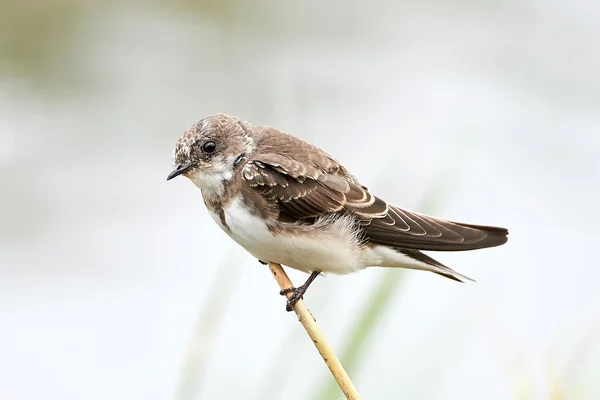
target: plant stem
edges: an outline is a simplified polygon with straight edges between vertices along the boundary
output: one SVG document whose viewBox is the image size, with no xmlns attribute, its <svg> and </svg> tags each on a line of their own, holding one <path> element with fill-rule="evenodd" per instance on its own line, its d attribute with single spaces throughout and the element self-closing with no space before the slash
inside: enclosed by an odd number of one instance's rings
<svg viewBox="0 0 600 400">
<path fill-rule="evenodd" d="M 304 328 L 316 347 L 340 388 L 348 400 L 360 400 L 360 396 L 330 345 L 318 326 L 314 318 L 301 298 L 293 307 L 295 312 Z M 294 286 L 280 264 L 269 263 L 268 266 L 278 284 L 282 290 Z M 288 298 L 293 293 L 287 293 Z"/>
</svg>

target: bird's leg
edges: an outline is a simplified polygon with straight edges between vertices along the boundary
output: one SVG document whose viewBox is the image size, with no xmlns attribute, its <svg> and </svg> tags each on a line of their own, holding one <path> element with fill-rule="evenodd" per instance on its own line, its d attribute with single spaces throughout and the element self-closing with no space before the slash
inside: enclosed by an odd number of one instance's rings
<svg viewBox="0 0 600 400">
<path fill-rule="evenodd" d="M 292 292 L 292 296 L 288 298 L 286 306 L 286 311 L 291 312 L 295 303 L 303 297 L 308 288 L 314 280 L 322 271 L 313 271 L 304 284 L 298 287 L 292 287 L 284 289 L 280 291 L 280 295 L 285 295 Z"/>
</svg>

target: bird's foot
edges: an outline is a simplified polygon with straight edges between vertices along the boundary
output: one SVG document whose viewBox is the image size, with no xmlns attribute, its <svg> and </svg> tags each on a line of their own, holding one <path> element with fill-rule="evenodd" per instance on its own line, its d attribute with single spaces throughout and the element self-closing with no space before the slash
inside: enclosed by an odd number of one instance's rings
<svg viewBox="0 0 600 400">
<path fill-rule="evenodd" d="M 286 295 L 292 292 L 292 294 L 288 299 L 286 305 L 286 311 L 289 312 L 293 311 L 293 307 L 297 301 L 303 298 L 303 296 L 308 288 L 308 285 L 305 284 L 298 287 L 292 287 L 284 289 L 280 291 L 280 295 Z"/>
<path fill-rule="evenodd" d="M 309 277 L 304 284 L 298 287 L 292 287 L 280 290 L 280 295 L 286 295 L 292 292 L 292 295 L 288 298 L 286 306 L 286 311 L 290 312 L 293 311 L 293 307 L 298 300 L 302 299 L 303 295 L 304 295 L 308 288 L 314 280 L 322 271 L 313 271 Z"/>
</svg>

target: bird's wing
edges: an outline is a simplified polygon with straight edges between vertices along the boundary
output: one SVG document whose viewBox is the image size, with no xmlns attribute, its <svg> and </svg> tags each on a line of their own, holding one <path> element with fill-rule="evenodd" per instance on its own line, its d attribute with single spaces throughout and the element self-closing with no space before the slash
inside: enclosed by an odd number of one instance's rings
<svg viewBox="0 0 600 400">
<path fill-rule="evenodd" d="M 283 144 L 277 148 L 285 151 L 269 152 L 262 151 L 251 158 L 243 168 L 242 177 L 250 186 L 268 200 L 277 203 L 279 211 L 279 220 L 286 221 L 306 220 L 337 212 L 349 211 L 365 219 L 382 216 L 387 212 L 387 205 L 381 200 L 372 195 L 367 188 L 360 185 L 355 180 L 338 161 L 316 147 L 293 137 L 287 136 L 279 139 L 293 142 Z M 293 148 L 293 152 L 284 153 Z"/>
<path fill-rule="evenodd" d="M 385 217 L 371 219 L 363 229 L 371 242 L 398 248 L 440 251 L 453 251 L 470 250 L 497 246 L 506 243 L 508 232 L 505 228 L 468 224 L 450 221 L 428 216 L 388 204 L 388 211 Z"/>
<path fill-rule="evenodd" d="M 281 222 L 309 221 L 315 218 L 335 213 L 354 215 L 366 241 L 396 248 L 449 251 L 473 249 L 496 246 L 506 242 L 507 229 L 458 223 L 427 216 L 391 205 L 371 194 L 367 188 L 363 186 L 335 159 L 320 149 L 292 136 L 283 134 L 275 135 L 271 132 L 269 144 L 263 145 L 261 151 L 250 158 L 242 171 L 242 175 L 247 184 L 267 200 L 277 205 Z"/>
</svg>

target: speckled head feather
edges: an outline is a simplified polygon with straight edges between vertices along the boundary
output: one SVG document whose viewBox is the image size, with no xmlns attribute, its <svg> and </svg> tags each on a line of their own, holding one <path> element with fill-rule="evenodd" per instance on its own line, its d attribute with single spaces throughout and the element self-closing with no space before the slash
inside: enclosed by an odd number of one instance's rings
<svg viewBox="0 0 600 400">
<path fill-rule="evenodd" d="M 254 141 L 247 130 L 248 125 L 236 117 L 232 117 L 225 114 L 217 114 L 204 118 L 184 132 L 178 141 L 173 154 L 173 160 L 176 165 L 183 165 L 193 170 L 206 170 L 213 167 L 226 166 L 231 161 L 235 160 L 238 156 L 251 153 L 254 147 Z M 214 152 L 209 154 L 203 150 L 203 145 L 208 142 L 212 142 L 216 145 Z"/>
</svg>

